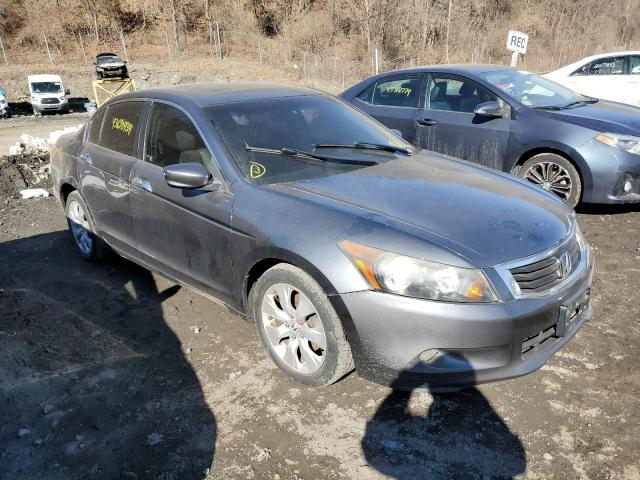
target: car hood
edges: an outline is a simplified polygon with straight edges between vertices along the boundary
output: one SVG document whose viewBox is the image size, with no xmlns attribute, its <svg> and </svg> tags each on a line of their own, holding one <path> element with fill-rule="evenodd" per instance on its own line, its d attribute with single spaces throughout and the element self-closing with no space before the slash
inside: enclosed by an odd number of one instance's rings
<svg viewBox="0 0 640 480">
<path fill-rule="evenodd" d="M 103 68 L 107 68 L 122 67 L 124 64 L 121 62 L 109 62 L 107 63 L 102 63 L 98 65 L 98 67 Z"/>
<path fill-rule="evenodd" d="M 544 111 L 549 115 L 567 122 L 578 125 L 600 132 L 606 132 L 633 135 L 640 135 L 640 108 L 633 106 L 615 102 L 600 100 L 596 103 L 588 104 L 584 106 L 557 111 Z"/>
<path fill-rule="evenodd" d="M 574 213 L 562 202 L 541 191 L 518 180 L 462 161 L 450 159 L 437 154 L 422 152 L 411 157 L 403 158 L 337 175 L 292 183 L 282 188 L 296 190 L 316 200 L 332 203 L 332 207 L 357 209 L 367 218 L 383 222 L 399 230 L 404 230 L 457 254 L 476 266 L 489 266 L 511 261 L 543 251 L 562 241 L 570 232 Z"/>
</svg>

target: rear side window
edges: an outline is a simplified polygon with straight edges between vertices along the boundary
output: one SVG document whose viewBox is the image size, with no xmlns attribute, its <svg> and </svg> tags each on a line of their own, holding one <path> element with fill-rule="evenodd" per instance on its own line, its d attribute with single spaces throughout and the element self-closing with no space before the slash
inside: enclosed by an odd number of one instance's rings
<svg viewBox="0 0 640 480">
<path fill-rule="evenodd" d="M 162 167 L 173 164 L 194 162 L 209 166 L 211 158 L 210 154 L 202 138 L 192 122 L 183 112 L 172 106 L 161 103 L 154 103 L 150 114 L 144 161 Z"/>
<path fill-rule="evenodd" d="M 358 95 L 357 98 L 373 105 L 408 107 L 417 108 L 419 97 L 419 87 L 420 79 L 416 76 L 408 76 L 404 77 L 394 77 L 390 79 L 383 79 L 379 80 L 373 85 L 369 87 Z"/>
<path fill-rule="evenodd" d="M 122 102 L 109 106 L 105 115 L 102 131 L 99 144 L 104 147 L 117 152 L 134 157 L 135 151 L 135 145 L 137 132 L 140 127 L 141 116 L 144 102 L 140 101 L 131 101 L 129 102 Z"/>
<path fill-rule="evenodd" d="M 634 75 L 640 75 L 640 56 L 631 56 L 630 59 L 630 74 Z"/>
<path fill-rule="evenodd" d="M 98 112 L 91 118 L 89 126 L 88 131 L 87 141 L 95 144 L 99 144 L 99 140 L 100 132 L 105 113 L 104 109 Z"/>
<path fill-rule="evenodd" d="M 624 74 L 624 67 L 625 59 L 624 55 L 619 57 L 608 57 L 596 60 L 582 67 L 572 74 L 572 76 L 595 75 L 609 75 Z"/>
</svg>

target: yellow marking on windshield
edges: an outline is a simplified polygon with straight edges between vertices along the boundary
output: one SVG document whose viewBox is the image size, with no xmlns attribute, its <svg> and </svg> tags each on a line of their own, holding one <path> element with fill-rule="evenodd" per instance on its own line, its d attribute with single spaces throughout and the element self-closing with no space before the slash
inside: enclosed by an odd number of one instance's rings
<svg viewBox="0 0 640 480">
<path fill-rule="evenodd" d="M 115 117 L 112 120 L 112 129 L 119 131 L 126 134 L 127 136 L 131 135 L 134 128 L 133 124 L 127 120 Z"/>
<path fill-rule="evenodd" d="M 257 179 L 263 176 L 266 172 L 266 168 L 262 164 L 252 161 L 250 163 L 250 178 L 255 179 Z"/>
</svg>

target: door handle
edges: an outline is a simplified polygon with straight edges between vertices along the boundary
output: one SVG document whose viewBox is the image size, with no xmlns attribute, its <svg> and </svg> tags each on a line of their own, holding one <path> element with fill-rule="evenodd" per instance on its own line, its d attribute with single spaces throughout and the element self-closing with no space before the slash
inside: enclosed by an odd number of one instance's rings
<svg viewBox="0 0 640 480">
<path fill-rule="evenodd" d="M 131 181 L 132 184 L 149 192 L 152 192 L 152 187 L 150 183 L 147 179 L 139 177 L 134 177 Z"/>
<path fill-rule="evenodd" d="M 426 126 L 433 126 L 437 124 L 438 122 L 435 120 L 427 118 L 425 118 L 416 120 L 417 125 Z"/>
<path fill-rule="evenodd" d="M 89 165 L 92 165 L 93 163 L 92 156 L 86 153 L 82 153 L 79 158 L 80 158 L 81 161 Z"/>
</svg>

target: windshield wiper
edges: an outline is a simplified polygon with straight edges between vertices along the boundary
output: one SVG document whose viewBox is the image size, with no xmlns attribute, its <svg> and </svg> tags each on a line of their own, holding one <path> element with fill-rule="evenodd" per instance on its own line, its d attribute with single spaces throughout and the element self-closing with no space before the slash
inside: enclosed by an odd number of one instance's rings
<svg viewBox="0 0 640 480">
<path fill-rule="evenodd" d="M 558 106 L 551 105 L 547 105 L 545 106 L 541 106 L 533 107 L 533 109 L 546 110 L 561 110 L 562 108 Z"/>
<path fill-rule="evenodd" d="M 249 146 L 248 144 L 245 144 L 246 151 L 251 152 L 264 153 L 276 155 L 285 155 L 294 158 L 299 158 L 308 159 L 326 162 L 338 163 L 352 165 L 359 165 L 372 166 L 380 163 L 372 160 L 362 160 L 350 159 L 336 158 L 317 155 L 313 153 L 286 147 L 275 149 Z"/>
<path fill-rule="evenodd" d="M 599 99 L 590 97 L 590 98 L 584 100 L 580 100 L 568 103 L 561 108 L 566 109 L 574 108 L 586 105 L 587 104 L 592 104 L 598 102 L 598 100 Z"/>
<path fill-rule="evenodd" d="M 381 144 L 366 142 L 355 142 L 352 144 L 315 144 L 313 148 L 340 148 L 363 149 L 375 150 L 388 151 L 394 153 L 400 152 L 409 155 L 411 155 L 413 152 L 408 149 L 404 147 L 395 146 L 387 144 Z"/>
</svg>

